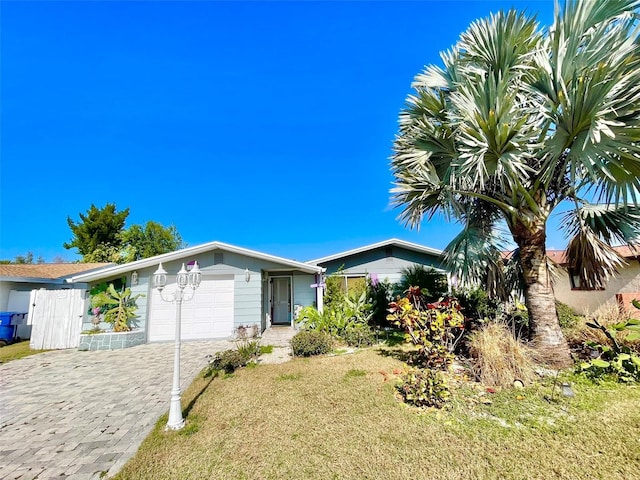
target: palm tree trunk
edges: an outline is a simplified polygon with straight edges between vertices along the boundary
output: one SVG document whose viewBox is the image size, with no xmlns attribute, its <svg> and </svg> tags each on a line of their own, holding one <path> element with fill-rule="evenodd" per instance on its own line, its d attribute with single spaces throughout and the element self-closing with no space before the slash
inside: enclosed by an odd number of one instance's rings
<svg viewBox="0 0 640 480">
<path fill-rule="evenodd" d="M 526 228 L 518 229 L 517 235 L 514 231 L 514 238 L 519 247 L 521 261 L 524 277 L 524 287 L 525 301 L 529 314 L 529 321 L 532 333 L 533 346 L 543 362 L 554 367 L 561 368 L 569 366 L 572 362 L 568 346 L 560 327 L 556 309 L 553 288 L 547 263 L 545 242 L 546 238 L 544 223 L 533 232 Z"/>
</svg>

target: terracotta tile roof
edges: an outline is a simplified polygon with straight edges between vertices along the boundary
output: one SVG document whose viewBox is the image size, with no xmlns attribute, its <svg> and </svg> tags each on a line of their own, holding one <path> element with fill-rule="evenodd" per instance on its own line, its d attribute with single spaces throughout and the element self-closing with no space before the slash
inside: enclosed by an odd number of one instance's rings
<svg viewBox="0 0 640 480">
<path fill-rule="evenodd" d="M 627 259 L 632 258 L 636 258 L 640 259 L 640 245 L 634 245 L 630 247 L 625 245 L 626 246 L 614 246 L 613 249 L 622 257 Z M 566 254 L 566 250 L 547 250 L 547 256 L 556 263 L 561 264 L 567 264 Z"/>
<path fill-rule="evenodd" d="M 626 246 L 622 246 L 614 247 L 618 254 L 625 258 L 633 258 L 640 257 L 640 245 L 632 245 L 631 247 L 624 245 Z"/>
<path fill-rule="evenodd" d="M 548 250 L 546 251 L 547 257 L 548 257 L 554 262 L 558 264 L 563 264 L 567 263 L 566 258 L 566 251 L 564 250 Z"/>
<path fill-rule="evenodd" d="M 110 265 L 109 263 L 52 263 L 50 264 L 0 264 L 0 277 L 44 278 L 51 279 L 55 279 L 60 278 Z"/>
<path fill-rule="evenodd" d="M 617 246 L 613 247 L 618 254 L 624 258 L 636 258 L 640 259 L 640 245 L 633 245 L 632 247 L 626 246 Z M 566 254 L 566 250 L 547 249 L 546 252 L 547 256 L 554 262 L 561 265 L 567 263 Z M 505 251 L 500 253 L 503 259 L 508 259 L 513 255 L 513 251 Z"/>
</svg>

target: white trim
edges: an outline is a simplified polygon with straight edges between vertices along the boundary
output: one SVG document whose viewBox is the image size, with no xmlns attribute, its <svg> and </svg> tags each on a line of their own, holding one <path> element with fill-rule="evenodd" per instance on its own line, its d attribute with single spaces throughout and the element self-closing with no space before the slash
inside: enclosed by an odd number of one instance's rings
<svg viewBox="0 0 640 480">
<path fill-rule="evenodd" d="M 358 254 L 367 251 L 389 246 L 397 246 L 422 253 L 440 256 L 443 252 L 439 250 L 394 238 L 373 244 L 346 251 L 306 262 L 307 264 L 315 265 L 327 262 L 341 258 Z"/>
<path fill-rule="evenodd" d="M 30 283 L 55 284 L 65 284 L 64 278 L 52 278 L 30 277 L 10 277 L 0 276 L 0 282 Z"/>
<path fill-rule="evenodd" d="M 294 269 L 300 270 L 307 273 L 322 273 L 321 267 L 247 249 L 231 245 L 216 241 L 204 244 L 124 264 L 106 268 L 99 271 L 74 276 L 67 278 L 67 282 L 71 283 L 78 282 L 88 282 L 111 276 L 118 275 L 132 271 L 155 266 L 161 262 L 168 262 L 218 249 L 267 261 L 282 264 Z"/>
</svg>

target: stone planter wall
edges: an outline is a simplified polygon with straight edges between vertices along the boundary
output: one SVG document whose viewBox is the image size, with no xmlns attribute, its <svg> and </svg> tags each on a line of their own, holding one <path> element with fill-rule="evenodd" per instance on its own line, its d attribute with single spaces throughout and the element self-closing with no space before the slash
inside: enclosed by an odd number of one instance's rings
<svg viewBox="0 0 640 480">
<path fill-rule="evenodd" d="M 126 348 L 146 343 L 146 333 L 143 331 L 133 331 L 129 332 L 111 332 L 96 334 L 81 334 L 78 350 L 84 351 L 93 350 L 110 350 Z"/>
</svg>

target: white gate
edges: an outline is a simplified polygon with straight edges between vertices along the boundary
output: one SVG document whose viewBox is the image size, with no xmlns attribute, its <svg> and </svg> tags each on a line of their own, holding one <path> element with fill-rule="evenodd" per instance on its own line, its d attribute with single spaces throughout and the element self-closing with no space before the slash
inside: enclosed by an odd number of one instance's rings
<svg viewBox="0 0 640 480">
<path fill-rule="evenodd" d="M 31 349 L 57 349 L 74 348 L 79 346 L 79 339 L 82 326 L 85 301 L 85 291 L 77 289 L 53 290 L 40 289 L 31 291 L 28 320 L 32 327 L 30 345 Z"/>
</svg>

